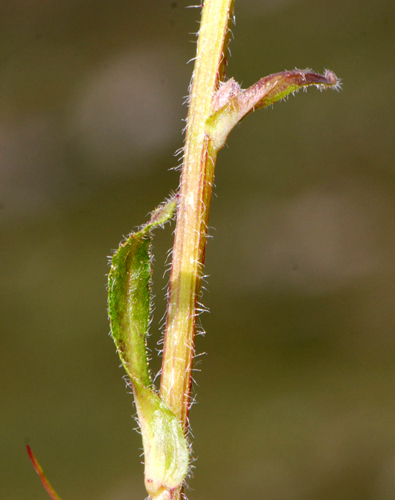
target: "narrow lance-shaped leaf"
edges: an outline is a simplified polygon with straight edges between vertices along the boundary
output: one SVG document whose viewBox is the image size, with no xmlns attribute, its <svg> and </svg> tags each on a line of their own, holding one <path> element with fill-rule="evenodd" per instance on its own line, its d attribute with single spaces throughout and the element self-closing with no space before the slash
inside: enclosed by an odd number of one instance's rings
<svg viewBox="0 0 395 500">
<path fill-rule="evenodd" d="M 61 500 L 52 487 L 45 475 L 43 470 L 35 456 L 30 446 L 27 445 L 26 447 L 29 457 L 36 472 L 39 476 L 42 483 L 48 494 L 52 500 Z"/>
<path fill-rule="evenodd" d="M 232 78 L 225 83 L 217 92 L 213 100 L 213 113 L 206 122 L 206 131 L 212 141 L 213 147 L 217 150 L 223 147 L 230 132 L 238 122 L 251 112 L 272 104 L 282 99 L 291 93 L 307 86 L 314 85 L 321 89 L 331 87 L 339 90 L 340 81 L 332 71 L 327 70 L 323 76 L 308 70 L 293 70 L 270 75 L 261 79 L 246 90 L 242 90 L 237 82 Z"/>
<path fill-rule="evenodd" d="M 182 484 L 188 469 L 188 447 L 182 427 L 174 415 L 153 389 L 148 367 L 146 339 L 148 331 L 151 308 L 151 275 L 150 234 L 153 229 L 171 219 L 177 201 L 173 199 L 159 207 L 152 213 L 150 221 L 139 231 L 130 235 L 113 256 L 109 279 L 109 314 L 112 334 L 120 359 L 130 378 L 134 393 L 139 423 L 142 435 L 145 459 L 145 486 L 151 498 L 160 500 L 168 497 L 168 492 Z"/>
<path fill-rule="evenodd" d="M 111 269 L 109 275 L 109 291 L 108 300 L 111 331 L 119 355 L 123 365 L 131 379 L 139 381 L 143 386 L 150 387 L 151 383 L 148 367 L 146 348 L 146 338 L 148 331 L 151 308 L 151 274 L 152 276 L 150 250 L 151 240 L 150 233 L 152 229 L 163 224 L 171 218 L 176 204 L 175 197 L 168 202 L 160 206 L 152 213 L 149 222 L 144 225 L 140 231 L 131 234 L 124 243 L 122 243 L 112 258 Z"/>
</svg>

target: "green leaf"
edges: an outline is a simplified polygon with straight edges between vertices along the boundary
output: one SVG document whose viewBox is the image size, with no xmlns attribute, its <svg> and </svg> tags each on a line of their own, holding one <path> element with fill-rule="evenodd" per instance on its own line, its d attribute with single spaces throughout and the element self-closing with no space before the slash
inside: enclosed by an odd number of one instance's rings
<svg viewBox="0 0 395 500">
<path fill-rule="evenodd" d="M 233 78 L 229 80 L 217 91 L 213 101 L 213 113 L 206 122 L 206 131 L 213 143 L 213 147 L 217 150 L 223 147 L 230 132 L 238 122 L 251 112 L 272 104 L 303 87 L 314 85 L 321 89 L 331 87 L 335 89 L 340 89 L 340 81 L 332 71 L 327 70 L 323 76 L 308 70 L 293 70 L 270 75 L 261 79 L 246 90 L 242 90 Z"/>
<path fill-rule="evenodd" d="M 109 276 L 109 312 L 111 327 L 111 332 L 123 365 L 130 378 L 139 381 L 147 386 L 151 385 L 146 352 L 146 337 L 148 330 L 151 306 L 151 297 L 150 284 L 151 280 L 150 245 L 150 235 L 143 230 L 137 233 L 130 235 L 126 242 L 121 245 L 113 257 L 111 269 Z"/>
<path fill-rule="evenodd" d="M 134 393 L 139 423 L 142 435 L 145 460 L 145 485 L 150 496 L 159 500 L 167 497 L 170 490 L 180 487 L 188 471 L 188 445 L 182 428 L 176 417 L 153 389 L 148 367 L 146 340 L 149 325 L 151 308 L 151 231 L 171 218 L 177 202 L 173 199 L 157 208 L 151 215 L 151 219 L 137 232 L 130 235 L 113 256 L 109 279 L 109 314 L 112 334 L 120 359 L 130 378 Z"/>
<path fill-rule="evenodd" d="M 151 245 L 151 237 L 150 232 L 156 227 L 162 225 L 172 217 L 176 204 L 176 199 L 174 198 L 159 207 L 151 214 L 151 219 L 137 232 L 130 235 L 124 243 L 122 243 L 112 258 L 111 269 L 109 275 L 109 287 L 108 302 L 111 333 L 117 348 L 122 363 L 130 378 L 138 381 L 145 386 L 151 386 L 146 350 L 146 341 L 149 325 L 151 309 L 151 277 L 152 273 L 150 249 Z"/>
</svg>

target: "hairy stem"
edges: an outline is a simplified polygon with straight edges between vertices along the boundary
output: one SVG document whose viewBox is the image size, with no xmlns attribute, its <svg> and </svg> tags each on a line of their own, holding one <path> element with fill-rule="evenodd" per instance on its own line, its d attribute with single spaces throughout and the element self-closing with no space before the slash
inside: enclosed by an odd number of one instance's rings
<svg viewBox="0 0 395 500">
<path fill-rule="evenodd" d="M 205 122 L 212 112 L 212 99 L 222 77 L 228 33 L 228 26 L 233 0 L 205 0 L 203 8 L 197 46 L 197 53 L 191 87 L 181 182 L 170 283 L 160 393 L 162 398 L 186 429 L 187 425 L 196 315 L 196 308 L 204 260 L 209 213 L 216 155 L 205 132 Z M 178 498 L 179 492 L 173 498 Z"/>
</svg>

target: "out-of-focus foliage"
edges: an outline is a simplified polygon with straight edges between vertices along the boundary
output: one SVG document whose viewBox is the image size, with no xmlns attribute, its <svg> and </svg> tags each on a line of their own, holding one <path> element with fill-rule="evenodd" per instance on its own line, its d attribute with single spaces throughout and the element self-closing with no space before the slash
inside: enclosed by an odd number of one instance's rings
<svg viewBox="0 0 395 500">
<path fill-rule="evenodd" d="M 263 75 L 297 67 L 330 68 L 343 80 L 343 92 L 320 94 L 314 91 L 256 114 L 238 126 L 219 155 L 211 223 L 214 228 L 207 250 L 208 289 L 202 300 L 213 312 L 201 318 L 208 335 L 197 338 L 197 352 L 208 352 L 198 363 L 196 401 L 190 416 L 195 439 L 196 471 L 190 482 L 189 499 L 228 500 L 256 497 L 268 500 L 392 500 L 395 496 L 395 170 L 393 136 L 393 62 L 395 3 L 358 1 L 246 0 L 238 3 L 228 73 L 246 88 Z M 139 500 L 145 497 L 138 447 L 141 439 L 134 432 L 132 397 L 126 394 L 106 315 L 107 254 L 178 184 L 178 172 L 167 170 L 180 162 L 171 155 L 181 146 L 186 107 L 182 105 L 190 81 L 195 36 L 199 12 L 183 1 L 48 2 L 19 0 L 0 4 L 0 198 L 2 303 L 0 484 L 3 497 L 12 500 L 46 498 L 25 453 L 25 440 L 32 445 L 54 487 L 65 500 Z M 158 233 L 154 241 L 156 309 L 150 342 L 154 357 L 159 325 L 164 310 L 163 269 L 172 235 Z"/>
</svg>

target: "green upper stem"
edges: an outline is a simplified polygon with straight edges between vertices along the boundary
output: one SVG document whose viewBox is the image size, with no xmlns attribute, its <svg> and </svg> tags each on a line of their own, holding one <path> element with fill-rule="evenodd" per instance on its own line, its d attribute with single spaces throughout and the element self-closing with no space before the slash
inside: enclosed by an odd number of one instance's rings
<svg viewBox="0 0 395 500">
<path fill-rule="evenodd" d="M 160 393 L 163 400 L 179 419 L 183 426 L 187 428 L 187 421 L 196 316 L 196 304 L 199 293 L 206 243 L 207 229 L 216 155 L 205 132 L 205 122 L 212 113 L 212 100 L 214 93 L 218 88 L 224 65 L 229 19 L 232 7 L 232 0 L 206 0 L 204 3 L 198 40 L 195 67 L 192 79 L 180 191 L 170 283 Z"/>
</svg>

